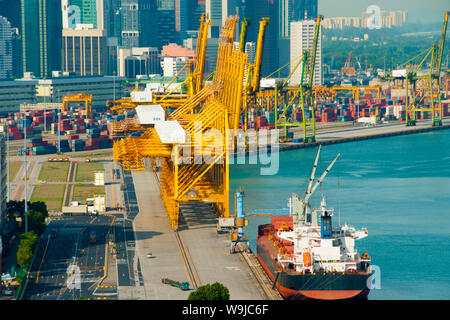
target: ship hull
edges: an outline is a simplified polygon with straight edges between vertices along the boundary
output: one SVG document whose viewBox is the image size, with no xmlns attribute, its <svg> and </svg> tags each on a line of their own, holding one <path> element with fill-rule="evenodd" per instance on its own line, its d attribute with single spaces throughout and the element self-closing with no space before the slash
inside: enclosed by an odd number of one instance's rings
<svg viewBox="0 0 450 320">
<path fill-rule="evenodd" d="M 258 238 L 257 245 L 257 258 L 262 267 L 272 281 L 276 281 L 276 287 L 284 299 L 293 300 L 303 300 L 307 299 L 328 300 L 362 299 L 366 299 L 370 291 L 367 286 L 367 281 L 370 276 L 368 273 L 357 273 L 353 274 L 343 273 L 327 273 L 305 274 L 289 274 L 285 271 L 281 271 L 274 260 L 271 256 L 269 251 L 263 248 Z"/>
</svg>

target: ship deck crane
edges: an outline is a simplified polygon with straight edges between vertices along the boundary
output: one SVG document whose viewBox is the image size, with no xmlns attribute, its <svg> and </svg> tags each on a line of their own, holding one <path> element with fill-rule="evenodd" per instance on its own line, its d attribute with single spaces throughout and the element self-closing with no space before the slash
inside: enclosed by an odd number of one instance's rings
<svg viewBox="0 0 450 320">
<path fill-rule="evenodd" d="M 290 203 L 291 208 L 290 209 L 292 213 L 293 219 L 294 227 L 300 222 L 305 222 L 307 219 L 306 215 L 311 214 L 311 210 L 309 202 L 310 198 L 318 187 L 323 181 L 333 166 L 340 156 L 340 154 L 338 154 L 319 178 L 314 184 L 315 174 L 321 150 L 322 145 L 319 145 L 311 175 L 307 189 L 304 198 L 300 198 L 297 194 L 293 194 L 292 203 Z"/>
</svg>

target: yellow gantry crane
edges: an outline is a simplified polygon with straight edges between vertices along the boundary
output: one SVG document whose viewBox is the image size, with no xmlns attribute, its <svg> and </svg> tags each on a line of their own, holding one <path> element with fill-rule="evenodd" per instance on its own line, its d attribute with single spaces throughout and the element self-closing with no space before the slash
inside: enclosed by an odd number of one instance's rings
<svg viewBox="0 0 450 320">
<path fill-rule="evenodd" d="M 85 117 L 89 119 L 90 118 L 92 117 L 92 95 L 90 94 L 78 93 L 80 94 L 72 95 L 74 94 L 69 94 L 63 97 L 62 110 L 61 110 L 63 114 L 67 113 L 69 110 L 69 106 L 70 102 L 84 102 L 85 104 Z"/>
<path fill-rule="evenodd" d="M 152 104 L 158 104 L 167 109 L 170 108 L 176 108 L 184 104 L 188 99 L 192 97 L 202 89 L 203 83 L 204 68 L 206 59 L 206 51 L 208 30 L 211 23 L 208 14 L 202 14 L 200 21 L 200 26 L 198 32 L 197 44 L 195 56 L 193 60 L 188 60 L 186 63 L 173 78 L 162 92 L 153 92 Z M 110 103 L 112 104 L 111 111 L 118 113 L 122 113 L 126 110 L 134 110 L 141 102 L 135 102 L 130 99 L 132 98 L 122 98 Z M 167 92 L 168 88 L 176 81 L 183 72 L 187 72 L 187 76 L 185 80 L 181 82 L 174 88 Z M 188 87 L 186 93 L 176 91 L 184 86 Z"/>
<path fill-rule="evenodd" d="M 218 217 L 229 217 L 229 171 L 230 157 L 233 151 L 234 137 L 239 126 L 239 117 L 242 111 L 244 92 L 244 78 L 249 83 L 255 84 L 255 77 L 259 76 L 259 65 L 248 63 L 247 53 L 233 49 L 234 36 L 237 17 L 228 17 L 222 29 L 218 49 L 216 68 L 212 82 L 207 84 L 193 96 L 168 116 L 168 121 L 175 121 L 182 127 L 186 134 L 186 139 L 184 143 L 163 143 L 155 128 L 148 128 L 141 137 L 127 137 L 114 142 L 114 160 L 122 163 L 124 170 L 141 171 L 145 169 L 143 158 L 159 158 L 161 166 L 160 183 L 161 196 L 166 208 L 172 228 L 176 231 L 178 224 L 180 205 L 190 201 L 196 201 L 213 203 Z M 262 45 L 264 28 L 260 28 L 260 33 L 258 39 L 258 47 Z"/>
</svg>

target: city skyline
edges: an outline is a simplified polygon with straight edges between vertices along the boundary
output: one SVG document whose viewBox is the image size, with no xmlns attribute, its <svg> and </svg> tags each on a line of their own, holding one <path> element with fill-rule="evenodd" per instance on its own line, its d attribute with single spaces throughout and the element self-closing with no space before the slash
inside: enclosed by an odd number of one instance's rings
<svg viewBox="0 0 450 320">
<path fill-rule="evenodd" d="M 445 9 L 450 10 L 450 5 L 448 1 L 444 0 L 433 0 L 427 1 L 427 6 L 424 6 L 423 1 L 419 0 L 399 0 L 395 1 L 385 0 L 342 0 L 338 2 L 334 0 L 319 0 L 319 5 L 318 7 L 319 13 L 327 17 L 345 17 L 360 16 L 362 12 L 366 10 L 370 5 L 375 5 L 379 6 L 381 10 L 389 11 L 400 10 L 406 10 L 408 16 L 407 23 L 412 23 L 419 22 L 423 23 L 440 22 L 442 21 Z"/>
</svg>

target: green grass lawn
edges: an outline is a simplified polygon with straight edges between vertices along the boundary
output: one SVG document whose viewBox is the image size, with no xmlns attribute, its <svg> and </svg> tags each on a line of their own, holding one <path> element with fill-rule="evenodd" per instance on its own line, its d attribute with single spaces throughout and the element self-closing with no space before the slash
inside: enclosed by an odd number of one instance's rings
<svg viewBox="0 0 450 320">
<path fill-rule="evenodd" d="M 61 210 L 64 196 L 65 189 L 66 185 L 64 184 L 44 184 L 40 185 L 35 186 L 30 200 L 31 202 L 36 201 L 42 201 L 46 203 L 48 210 Z"/>
<path fill-rule="evenodd" d="M 94 181 L 94 176 L 95 172 L 104 170 L 104 166 L 103 163 L 97 162 L 88 162 L 90 163 L 82 162 L 77 163 L 76 181 Z"/>
<path fill-rule="evenodd" d="M 86 201 L 87 198 L 92 198 L 96 195 L 100 195 L 105 194 L 105 187 L 103 186 L 98 186 L 82 184 L 76 184 L 74 187 L 72 201 L 79 201 L 81 202 Z"/>
<path fill-rule="evenodd" d="M 9 181 L 13 181 L 15 178 L 23 163 L 24 162 L 18 161 L 11 161 L 9 164 L 9 170 L 10 172 Z"/>
<path fill-rule="evenodd" d="M 67 179 L 70 163 L 71 162 L 44 162 L 41 169 L 39 177 L 39 180 L 44 181 L 66 181 Z"/>
</svg>

